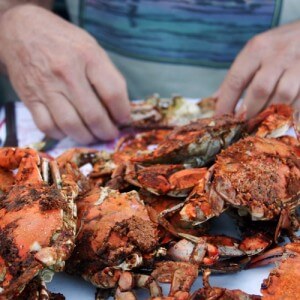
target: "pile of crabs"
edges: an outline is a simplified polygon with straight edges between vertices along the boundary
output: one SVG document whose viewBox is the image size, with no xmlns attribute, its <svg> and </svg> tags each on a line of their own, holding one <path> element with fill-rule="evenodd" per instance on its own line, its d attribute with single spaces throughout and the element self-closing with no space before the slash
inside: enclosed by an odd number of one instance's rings
<svg viewBox="0 0 300 300">
<path fill-rule="evenodd" d="M 298 241 L 299 219 L 297 212 L 300 193 L 300 145 L 294 137 L 284 135 L 293 124 L 293 112 L 290 106 L 279 104 L 270 107 L 249 121 L 229 115 L 192 120 L 188 125 L 174 126 L 174 118 L 169 124 L 163 109 L 142 117 L 142 105 L 136 105 L 133 110 L 139 114 L 131 126 L 152 128 L 151 130 L 129 135 L 121 139 L 113 153 L 82 148 L 68 150 L 55 159 L 30 148 L 0 148 L 0 299 L 65 299 L 62 295 L 48 292 L 45 284 L 55 272 L 64 270 L 71 274 L 79 275 L 97 287 L 96 299 L 108 299 L 111 295 L 116 299 L 136 299 L 133 289 L 148 288 L 150 299 L 260 299 L 261 296 L 249 295 L 239 290 L 230 290 L 210 286 L 208 278 L 211 272 L 234 272 L 245 268 L 258 266 L 280 260 L 279 264 L 261 285 L 262 299 L 295 299 L 300 296 L 299 282 L 300 276 L 300 245 Z M 229 214 L 239 229 L 241 238 L 211 234 L 210 227 L 222 214 Z M 191 294 L 190 289 L 200 271 L 203 275 L 203 287 Z M 163 296 L 160 283 L 171 283 L 169 296 Z M 82 171 L 82 167 L 88 164 L 93 168 L 87 173 Z M 284 240 L 290 239 L 283 247 L 280 243 Z"/>
</svg>

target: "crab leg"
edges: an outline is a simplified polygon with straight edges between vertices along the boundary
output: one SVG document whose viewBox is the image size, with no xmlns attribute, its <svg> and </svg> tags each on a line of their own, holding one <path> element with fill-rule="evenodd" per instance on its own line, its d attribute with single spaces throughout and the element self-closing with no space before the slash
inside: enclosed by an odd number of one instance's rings
<svg viewBox="0 0 300 300">
<path fill-rule="evenodd" d="M 104 298 L 110 295 L 108 288 L 112 288 L 117 287 L 114 295 L 115 299 L 121 299 L 119 300 L 128 299 L 136 300 L 136 295 L 131 291 L 135 288 L 144 288 L 148 289 L 151 297 L 158 297 L 162 295 L 162 291 L 161 288 L 156 281 L 154 277 L 148 275 L 140 274 L 134 274 L 131 272 L 111 269 L 107 272 L 102 272 L 103 278 L 102 277 L 103 282 L 107 282 L 97 291 L 97 299 L 108 299 Z M 99 278 L 97 282 L 100 282 Z M 105 292 L 106 289 L 109 292 Z"/>
<path fill-rule="evenodd" d="M 249 295 L 240 290 L 229 290 L 224 288 L 216 287 L 211 287 L 209 280 L 210 273 L 211 273 L 209 269 L 206 269 L 203 274 L 203 288 L 200 289 L 193 293 L 193 295 L 188 299 L 191 300 L 200 300 L 204 299 L 215 300 L 229 299 L 244 300 L 257 300 L 261 299 L 261 297 L 257 295 Z"/>
<path fill-rule="evenodd" d="M 196 279 L 198 275 L 198 269 L 196 265 L 190 263 L 184 262 L 180 262 L 166 261 L 157 264 L 155 269 L 151 275 L 161 283 L 171 283 L 169 295 L 170 299 L 179 299 L 184 300 L 189 298 L 189 292 L 192 285 Z M 157 300 L 165 298 L 157 295 L 155 299 Z"/>
</svg>

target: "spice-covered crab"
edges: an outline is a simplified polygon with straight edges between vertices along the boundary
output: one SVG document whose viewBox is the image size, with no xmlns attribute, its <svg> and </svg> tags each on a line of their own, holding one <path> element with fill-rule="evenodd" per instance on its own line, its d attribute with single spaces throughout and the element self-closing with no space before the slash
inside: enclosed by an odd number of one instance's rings
<svg viewBox="0 0 300 300">
<path fill-rule="evenodd" d="M 276 240 L 282 228 L 290 229 L 291 233 L 300 227 L 296 215 L 296 209 L 299 204 L 300 178 L 300 159 L 291 146 L 286 144 L 281 141 L 274 139 L 254 137 L 248 137 L 238 142 L 222 152 L 217 158 L 216 162 L 206 180 L 202 180 L 190 195 L 186 203 L 180 213 L 183 219 L 197 222 L 201 222 L 211 217 L 219 215 L 229 205 L 237 208 L 240 215 L 250 214 L 253 220 L 271 220 L 275 218 L 279 218 L 278 225 L 275 235 Z"/>
<path fill-rule="evenodd" d="M 7 173 L 10 180 L 1 186 L 0 215 L 0 299 L 9 299 L 17 296 L 32 278 L 47 268 L 56 271 L 62 270 L 65 262 L 73 250 L 76 230 L 76 208 L 74 202 L 79 190 L 73 176 L 74 172 L 67 164 L 59 168 L 55 161 L 50 161 L 40 158 L 37 152 L 31 149 L 11 148 L 1 148 L 0 153 L 0 167 L 2 171 Z M 18 169 L 16 175 L 11 171 Z"/>
</svg>

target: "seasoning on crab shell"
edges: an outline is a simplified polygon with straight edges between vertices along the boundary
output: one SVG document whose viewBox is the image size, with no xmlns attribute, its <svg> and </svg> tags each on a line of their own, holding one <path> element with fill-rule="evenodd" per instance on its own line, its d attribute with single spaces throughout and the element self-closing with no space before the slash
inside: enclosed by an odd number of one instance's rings
<svg viewBox="0 0 300 300">
<path fill-rule="evenodd" d="M 14 180 L 14 184 L 4 188 L 0 206 L 0 240 L 1 244 L 0 251 L 0 298 L 10 299 L 16 297 L 34 277 L 46 267 L 54 271 L 61 271 L 65 261 L 69 256 L 74 246 L 75 232 L 75 222 L 76 210 L 74 206 L 74 199 L 79 192 L 75 182 L 71 180 L 72 175 L 66 173 L 60 176 L 58 165 L 53 161 L 42 160 L 43 174 L 39 171 L 40 159 L 38 153 L 31 149 L 3 148 L 0 151 L 0 167 L 6 169 L 11 170 L 19 168 Z M 42 180 L 48 177 L 50 167 L 54 184 L 53 186 Z"/>
</svg>

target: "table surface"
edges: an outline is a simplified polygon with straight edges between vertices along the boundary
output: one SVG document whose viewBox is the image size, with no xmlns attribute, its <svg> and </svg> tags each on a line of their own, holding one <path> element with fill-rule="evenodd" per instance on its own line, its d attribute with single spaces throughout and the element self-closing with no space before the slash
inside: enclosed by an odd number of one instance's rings
<svg viewBox="0 0 300 300">
<path fill-rule="evenodd" d="M 224 287 L 230 289 L 239 289 L 252 294 L 260 294 L 260 287 L 264 278 L 267 278 L 269 272 L 275 265 L 270 266 L 247 270 L 232 274 L 220 275 L 212 275 L 210 281 L 211 285 L 214 286 Z M 47 285 L 51 291 L 63 293 L 68 300 L 87 299 L 94 299 L 96 289 L 89 283 L 78 277 L 74 277 L 64 273 L 55 274 L 53 281 Z M 44 136 L 43 133 L 38 130 L 33 121 L 29 112 L 22 103 L 16 103 L 17 129 L 17 133 L 19 142 L 19 146 L 27 146 L 42 140 Z M 49 152 L 54 156 L 56 156 L 68 148 L 78 146 L 75 142 L 69 139 L 66 139 L 57 144 L 56 148 Z M 219 227 L 223 229 L 222 233 L 235 236 L 233 228 L 225 217 L 219 221 L 223 224 Z M 3 110 L 0 111 L 0 138 L 5 141 L 5 118 Z M 116 141 L 110 143 L 93 145 L 93 148 L 111 150 L 113 150 Z M 202 287 L 202 280 L 200 275 L 191 289 L 195 290 Z M 145 291 L 139 290 L 137 294 L 138 299 L 147 299 L 149 294 Z M 163 288 L 167 295 L 168 285 L 164 285 Z"/>
</svg>

